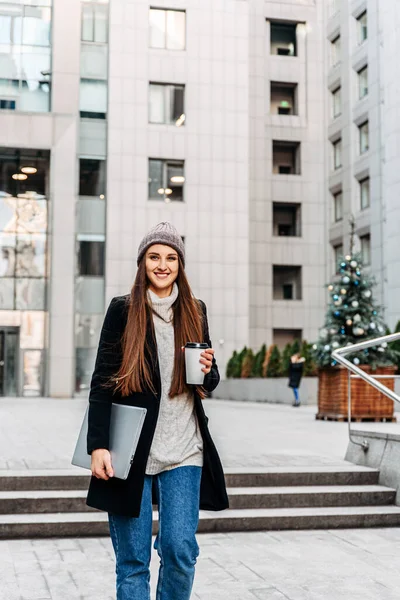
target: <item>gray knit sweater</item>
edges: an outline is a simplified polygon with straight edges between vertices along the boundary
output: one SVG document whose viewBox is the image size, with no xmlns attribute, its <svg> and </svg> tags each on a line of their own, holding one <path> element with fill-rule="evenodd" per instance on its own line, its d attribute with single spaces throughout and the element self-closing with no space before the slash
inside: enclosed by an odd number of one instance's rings
<svg viewBox="0 0 400 600">
<path fill-rule="evenodd" d="M 175 349 L 172 305 L 178 296 L 178 288 L 175 282 L 171 295 L 165 298 L 160 298 L 150 290 L 148 290 L 148 297 L 153 309 L 153 318 L 154 322 L 161 379 L 161 397 L 159 415 L 146 468 L 146 474 L 152 475 L 181 466 L 203 466 L 203 443 L 195 412 L 193 394 L 184 394 L 171 399 L 169 395 L 173 374 Z"/>
</svg>

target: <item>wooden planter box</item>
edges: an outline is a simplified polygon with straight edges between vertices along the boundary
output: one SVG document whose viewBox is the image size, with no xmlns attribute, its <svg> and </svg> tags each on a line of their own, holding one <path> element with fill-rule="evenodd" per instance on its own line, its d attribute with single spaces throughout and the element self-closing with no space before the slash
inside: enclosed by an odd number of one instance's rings
<svg viewBox="0 0 400 600">
<path fill-rule="evenodd" d="M 320 369 L 318 376 L 318 408 L 317 419 L 347 420 L 348 410 L 348 372 L 346 368 L 340 366 Z M 394 412 L 394 402 L 386 396 L 361 379 L 352 379 L 351 385 L 352 407 L 352 417 L 356 420 L 388 420 L 395 421 Z M 359 367 L 365 372 L 382 375 L 394 375 L 397 370 L 397 366 L 390 366 L 380 367 L 373 371 L 370 366 L 364 365 Z M 390 389 L 394 390 L 395 379 L 379 380 Z"/>
</svg>

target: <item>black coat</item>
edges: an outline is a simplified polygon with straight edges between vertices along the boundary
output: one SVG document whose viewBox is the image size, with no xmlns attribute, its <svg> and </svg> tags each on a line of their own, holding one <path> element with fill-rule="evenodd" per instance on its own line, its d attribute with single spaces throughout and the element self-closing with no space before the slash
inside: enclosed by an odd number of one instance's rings
<svg viewBox="0 0 400 600">
<path fill-rule="evenodd" d="M 303 372 L 303 368 L 304 362 L 298 362 L 296 363 L 290 362 L 289 371 L 289 387 L 294 388 L 298 388 L 300 384 Z"/>
<path fill-rule="evenodd" d="M 130 472 L 126 480 L 112 478 L 105 480 L 92 477 L 87 498 L 87 505 L 114 514 L 132 517 L 139 517 L 146 465 L 158 417 L 161 394 L 161 382 L 156 347 L 149 324 L 147 335 L 151 350 L 148 358 L 153 370 L 153 379 L 157 395 L 150 391 L 136 392 L 124 397 L 104 385 L 112 374 L 116 373 L 121 363 L 122 355 L 121 339 L 126 324 L 129 295 L 113 298 L 109 307 L 103 324 L 89 398 L 89 424 L 87 442 L 88 453 L 99 448 L 109 449 L 109 427 L 111 406 L 112 402 L 147 408 L 147 413 Z M 207 510 L 223 510 L 229 506 L 222 466 L 216 449 L 208 429 L 208 419 L 205 414 L 201 398 L 195 391 L 194 397 L 195 409 L 203 441 L 203 464 L 200 497 L 200 508 Z M 210 373 L 205 376 L 204 387 L 209 393 L 215 389 L 220 379 L 218 369 L 214 358 Z M 201 302 L 203 313 L 203 339 L 211 348 L 205 303 Z"/>
</svg>

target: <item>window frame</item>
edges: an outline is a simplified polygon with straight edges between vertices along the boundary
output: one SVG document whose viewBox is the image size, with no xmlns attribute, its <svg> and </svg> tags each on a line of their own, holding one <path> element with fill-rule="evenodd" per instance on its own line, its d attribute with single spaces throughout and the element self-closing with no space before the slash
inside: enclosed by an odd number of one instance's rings
<svg viewBox="0 0 400 600">
<path fill-rule="evenodd" d="M 149 81 L 149 124 L 162 125 L 175 125 L 177 128 L 185 125 L 186 121 L 185 102 L 186 88 L 185 84 L 180 84 Z M 151 113 L 150 109 L 151 103 L 151 97 L 152 87 L 156 86 L 164 88 L 163 91 L 163 112 L 164 116 L 163 121 L 155 121 L 151 120 Z M 172 91 L 176 89 L 181 89 L 183 97 L 183 111 L 179 117 L 174 120 L 172 116 L 172 112 L 173 96 Z M 177 123 L 182 116 L 184 116 L 184 118 L 180 124 Z M 167 118 L 167 112 L 169 112 L 169 118 Z"/>
<path fill-rule="evenodd" d="M 360 241 L 360 247 L 363 265 L 366 266 L 370 266 L 371 264 L 371 237 L 370 233 L 369 233 L 359 237 Z M 366 248 L 365 245 L 366 241 L 367 243 L 368 241 L 367 246 Z M 365 250 L 367 250 L 367 255 L 365 254 Z"/>
<path fill-rule="evenodd" d="M 343 218 L 343 194 L 342 190 L 339 191 L 333 194 L 334 210 L 333 209 L 334 223 L 342 222 Z M 339 199 L 340 197 L 340 202 L 338 201 Z"/>
<path fill-rule="evenodd" d="M 368 82 L 368 64 L 365 65 L 365 66 L 360 69 L 357 73 L 358 87 L 358 99 L 361 100 L 368 96 L 369 91 Z M 363 86 L 363 77 L 365 73 L 366 75 L 366 85 Z M 362 89 L 366 91 L 362 95 Z"/>
<path fill-rule="evenodd" d="M 185 202 L 185 185 L 186 181 L 185 170 L 185 160 L 170 159 L 152 158 L 148 158 L 148 178 L 149 182 L 148 187 L 148 201 L 164 201 L 165 203 L 176 202 Z M 171 194 L 165 194 L 165 192 L 157 197 L 151 196 L 150 191 L 151 182 L 150 179 L 150 163 L 153 161 L 162 163 L 162 188 L 158 188 L 166 190 L 171 189 L 165 186 L 168 185 L 168 170 L 169 166 L 180 166 L 182 169 L 183 176 L 185 180 L 182 183 L 181 191 L 182 189 L 181 199 L 177 199 L 171 198 Z"/>
<path fill-rule="evenodd" d="M 356 19 L 357 23 L 357 29 L 358 45 L 362 45 L 368 38 L 368 13 L 367 9 L 361 13 Z M 365 18 L 365 22 L 364 24 L 362 20 Z M 365 36 L 364 34 L 365 31 Z"/>
<path fill-rule="evenodd" d="M 341 97 L 341 87 L 339 84 L 339 86 L 335 88 L 332 92 L 332 113 L 333 119 L 335 119 L 341 115 L 342 106 Z M 338 111 L 336 110 L 338 107 Z"/>
<path fill-rule="evenodd" d="M 337 273 L 339 272 L 339 263 L 340 259 L 344 257 L 344 251 L 343 242 L 340 243 L 332 246 L 333 251 L 334 265 L 334 272 Z"/>
<path fill-rule="evenodd" d="M 181 51 L 185 51 L 187 47 L 187 26 L 186 9 L 176 8 L 172 8 L 158 7 L 150 5 L 149 10 L 149 22 L 150 20 L 150 15 L 151 11 L 160 11 L 164 13 L 165 19 L 165 25 L 164 46 L 151 46 L 151 25 L 149 28 L 149 47 L 156 50 Z M 184 42 L 182 48 L 172 48 L 168 46 L 168 14 L 173 12 L 184 13 L 185 16 L 184 21 Z"/>
<path fill-rule="evenodd" d="M 333 168 L 335 172 L 341 168 L 342 168 L 342 138 L 340 138 L 333 142 L 332 141 L 333 153 Z M 338 163 L 337 159 L 338 155 L 340 159 Z"/>
<path fill-rule="evenodd" d="M 369 208 L 371 200 L 370 195 L 370 177 L 368 176 L 359 181 L 360 199 L 360 208 L 361 210 L 365 210 Z M 363 187 L 367 182 L 368 184 L 368 199 L 367 203 L 364 204 L 363 199 Z"/>
<path fill-rule="evenodd" d="M 369 120 L 366 120 L 358 126 L 359 134 L 359 154 L 362 155 L 366 154 L 369 150 L 370 149 L 369 138 Z M 366 138 L 367 142 L 365 146 L 363 146 L 363 141 L 364 137 Z"/>
</svg>

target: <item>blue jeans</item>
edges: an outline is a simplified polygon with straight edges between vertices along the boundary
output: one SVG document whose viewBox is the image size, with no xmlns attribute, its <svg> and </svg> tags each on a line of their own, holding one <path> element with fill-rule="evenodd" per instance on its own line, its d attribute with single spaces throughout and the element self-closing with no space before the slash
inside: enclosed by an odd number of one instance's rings
<svg viewBox="0 0 400 600">
<path fill-rule="evenodd" d="M 189 600 L 193 584 L 196 561 L 199 551 L 195 535 L 198 526 L 201 468 L 193 466 L 180 467 L 152 476 L 145 476 L 140 516 L 133 518 L 109 514 L 110 533 L 116 557 L 116 574 L 117 600 L 150 600 L 150 566 L 152 535 L 152 485 L 154 477 L 158 497 L 159 529 L 154 546 L 160 558 L 160 565 L 156 596 L 156 600 Z"/>
<path fill-rule="evenodd" d="M 295 403 L 298 404 L 300 402 L 299 397 L 299 392 L 298 388 L 292 388 L 293 390 L 294 395 L 295 399 Z"/>
</svg>

